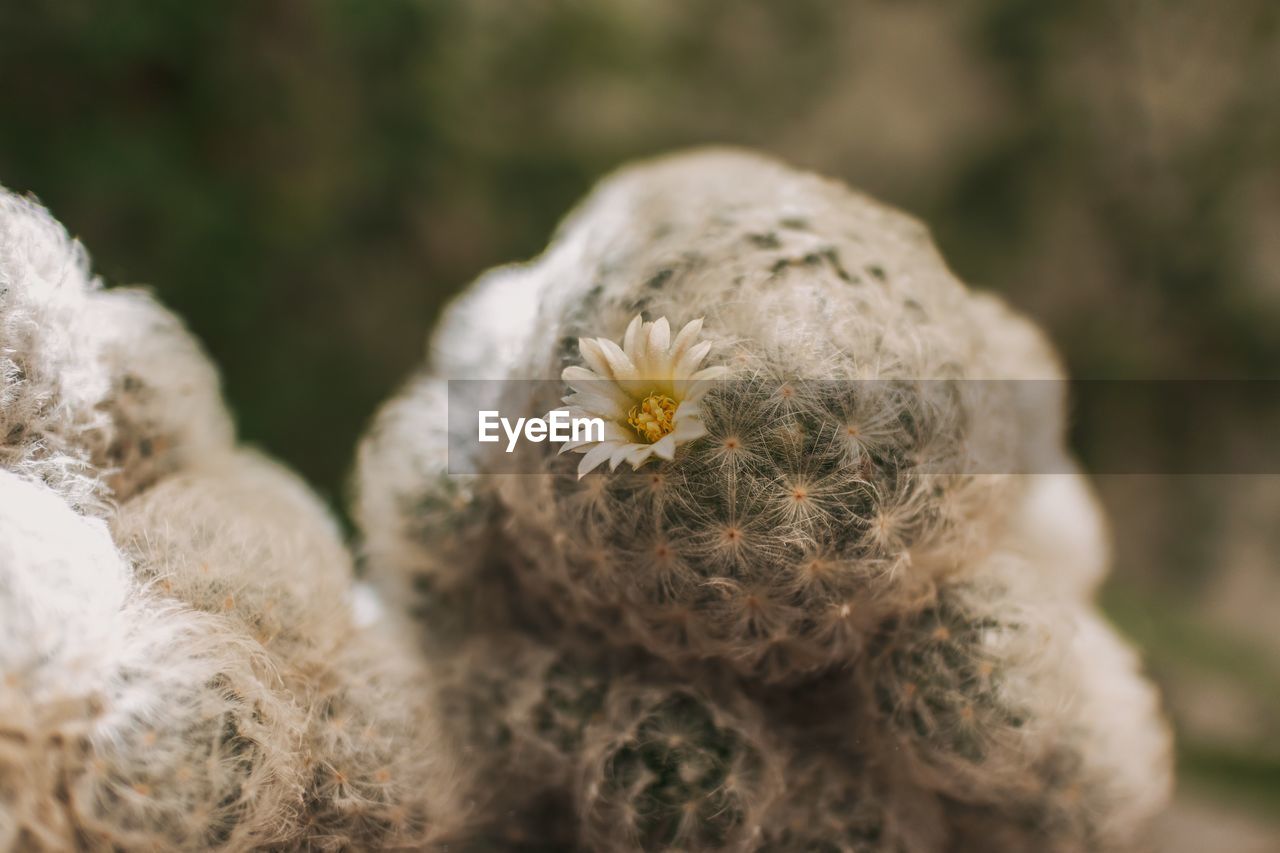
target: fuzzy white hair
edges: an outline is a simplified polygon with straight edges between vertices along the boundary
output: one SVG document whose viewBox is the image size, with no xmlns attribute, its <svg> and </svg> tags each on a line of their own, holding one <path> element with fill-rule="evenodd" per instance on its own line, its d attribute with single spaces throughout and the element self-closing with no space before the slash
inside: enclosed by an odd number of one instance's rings
<svg viewBox="0 0 1280 853">
<path fill-rule="evenodd" d="M 0 849 L 196 849 L 424 847 L 456 833 L 466 818 L 464 796 L 435 723 L 430 673 L 396 614 L 357 622 L 354 569 L 337 524 L 301 480 L 257 454 L 238 450 L 215 370 L 179 321 L 141 289 L 105 289 L 90 273 L 86 252 L 36 203 L 0 191 L 0 661 Z"/>
</svg>

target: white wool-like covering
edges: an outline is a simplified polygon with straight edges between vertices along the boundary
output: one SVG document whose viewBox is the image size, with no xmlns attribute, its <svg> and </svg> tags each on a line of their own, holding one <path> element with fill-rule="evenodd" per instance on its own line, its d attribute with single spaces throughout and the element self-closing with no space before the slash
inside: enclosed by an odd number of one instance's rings
<svg viewBox="0 0 1280 853">
<path fill-rule="evenodd" d="M 130 588 L 128 568 L 115 549 L 105 524 L 100 521 L 79 516 L 50 490 L 7 471 L 0 471 L 0 565 L 7 569 L 0 577 L 0 664 L 17 678 L 39 677 L 44 666 L 53 660 L 70 669 L 59 674 L 91 676 L 95 657 L 110 650 L 119 640 L 119 614 Z"/>
<path fill-rule="evenodd" d="M 413 640 L 394 613 L 357 622 L 355 571 L 336 522 L 301 480 L 257 453 L 236 449 L 232 422 L 220 396 L 218 374 L 180 322 L 140 289 L 104 289 L 91 274 L 84 250 L 37 204 L 0 191 L 0 661 L 0 850 L 190 850 L 423 848 L 455 835 L 467 818 L 465 796 L 433 714 L 433 682 Z"/>
<path fill-rule="evenodd" d="M 99 509 L 105 497 L 88 465 L 89 446 L 106 426 L 106 417 L 96 408 L 110 388 L 111 380 L 101 361 L 102 342 L 85 306 L 100 284 L 90 276 L 87 254 L 42 207 L 0 190 L 0 378 L 0 466 L 51 484 L 79 508 Z"/>
<path fill-rule="evenodd" d="M 145 292 L 135 289 L 104 289 L 90 272 L 87 253 L 37 204 L 0 190 L 0 369 L 5 383 L 0 395 L 0 463 L 3 467 L 51 484 L 79 509 L 103 515 L 112 500 L 124 500 L 161 476 L 215 449 L 232 446 L 232 425 L 221 398 L 217 374 L 184 327 Z"/>
<path fill-rule="evenodd" d="M 241 452 L 207 457 L 197 466 L 175 474 L 121 507 L 111 526 L 117 541 L 130 557 L 139 579 L 149 582 L 153 590 L 234 622 L 275 657 L 299 665 L 327 660 L 353 631 L 347 594 L 352 582 L 350 561 L 333 522 L 319 502 L 295 476 L 255 453 Z"/>
</svg>

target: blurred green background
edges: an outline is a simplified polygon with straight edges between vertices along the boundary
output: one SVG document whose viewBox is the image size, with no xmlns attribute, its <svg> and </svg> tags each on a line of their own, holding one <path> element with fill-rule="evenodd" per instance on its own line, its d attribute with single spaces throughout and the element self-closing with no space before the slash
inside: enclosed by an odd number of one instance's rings
<svg viewBox="0 0 1280 853">
<path fill-rule="evenodd" d="M 355 441 L 375 409 L 420 360 L 425 335 L 442 303 L 486 267 L 537 253 L 559 217 L 601 174 L 630 158 L 688 144 L 725 141 L 758 147 L 843 179 L 927 220 L 961 278 L 1002 293 L 1047 327 L 1077 377 L 1275 377 L 1280 367 L 1280 5 L 1270 0 L 842 2 L 828 0 L 264 0 L 200 3 L 184 0 L 0 0 L 0 184 L 37 195 L 92 251 L 98 271 L 111 283 L 147 283 L 192 326 L 219 365 L 243 434 L 298 468 L 339 507 Z M 1280 837 L 1265 815 L 1280 813 L 1280 489 L 1276 478 L 1107 477 L 1098 482 L 1117 533 L 1117 571 L 1104 596 L 1108 609 L 1145 648 L 1179 730 L 1182 790 L 1163 831 L 1168 849 L 1277 849 Z"/>
</svg>

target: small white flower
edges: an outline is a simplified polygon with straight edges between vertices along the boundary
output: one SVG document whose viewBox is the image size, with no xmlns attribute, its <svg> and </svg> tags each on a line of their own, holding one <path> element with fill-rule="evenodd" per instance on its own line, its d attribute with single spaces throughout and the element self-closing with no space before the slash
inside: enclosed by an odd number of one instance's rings
<svg viewBox="0 0 1280 853">
<path fill-rule="evenodd" d="M 571 417 L 598 417 L 605 422 L 603 440 L 566 441 L 560 452 L 571 450 L 585 454 L 577 470 L 580 478 L 607 460 L 613 470 L 624 460 L 637 469 L 652 456 L 671 460 L 678 445 L 706 433 L 698 403 L 709 387 L 708 381 L 726 375 L 726 367 L 698 368 L 712 347 L 710 342 L 696 342 L 703 322 L 700 318 L 685 325 L 672 341 L 667 318 L 645 323 L 638 314 L 629 324 L 621 347 L 606 338 L 580 338 L 578 347 L 587 367 L 570 366 L 561 375 L 575 392 L 562 399 Z"/>
</svg>

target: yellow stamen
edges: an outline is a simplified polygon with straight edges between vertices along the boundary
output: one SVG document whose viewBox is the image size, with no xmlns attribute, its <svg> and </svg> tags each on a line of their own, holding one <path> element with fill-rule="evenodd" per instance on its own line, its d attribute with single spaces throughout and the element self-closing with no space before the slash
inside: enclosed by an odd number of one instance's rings
<svg viewBox="0 0 1280 853">
<path fill-rule="evenodd" d="M 631 408 L 628 414 L 628 423 L 642 439 L 650 443 L 656 442 L 674 430 L 674 417 L 677 405 L 673 398 L 653 392 L 638 405 Z"/>
</svg>

